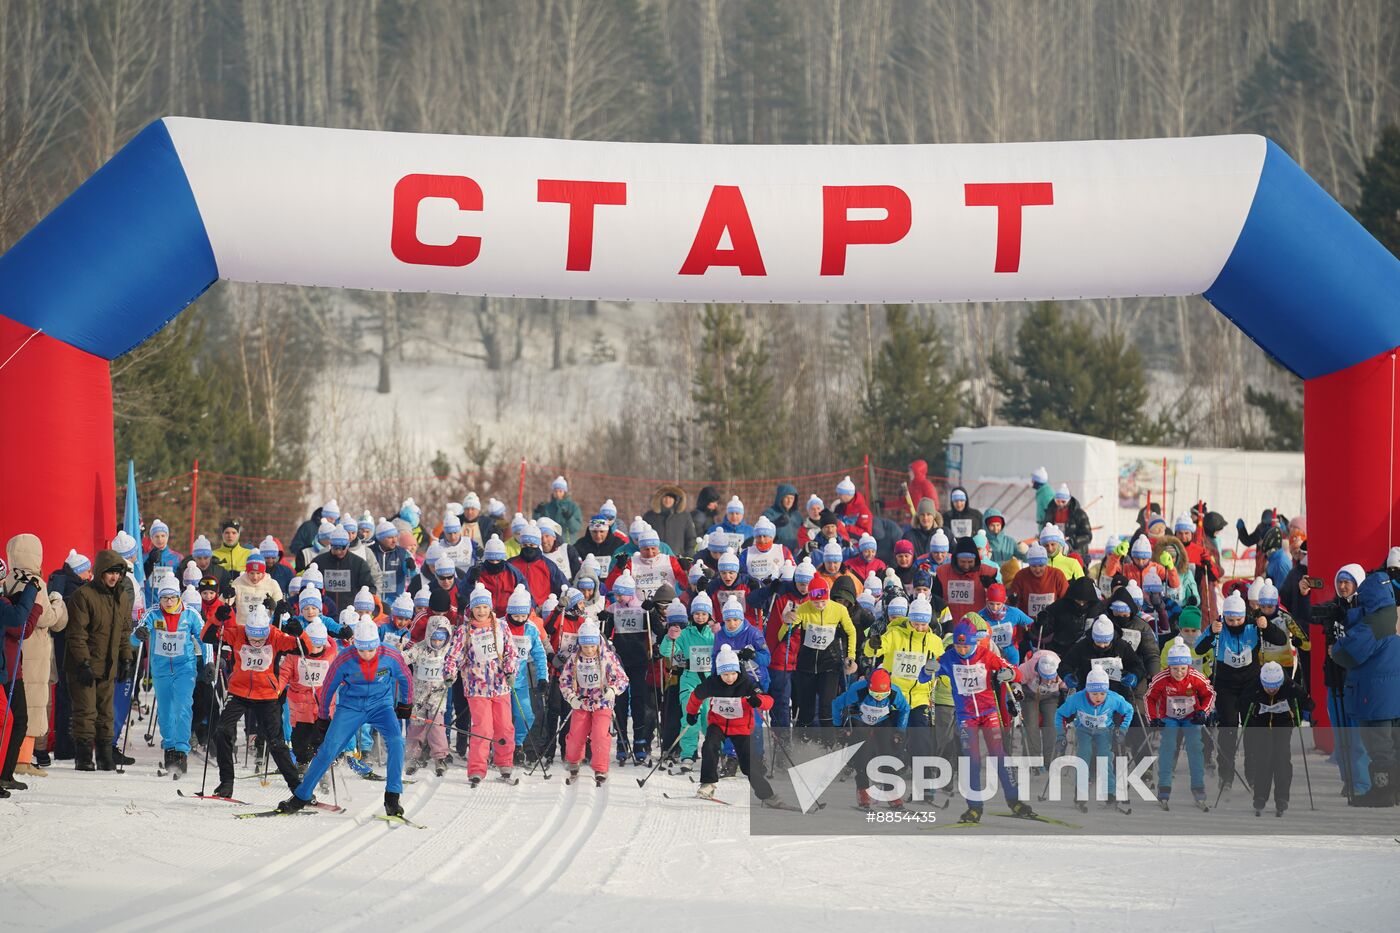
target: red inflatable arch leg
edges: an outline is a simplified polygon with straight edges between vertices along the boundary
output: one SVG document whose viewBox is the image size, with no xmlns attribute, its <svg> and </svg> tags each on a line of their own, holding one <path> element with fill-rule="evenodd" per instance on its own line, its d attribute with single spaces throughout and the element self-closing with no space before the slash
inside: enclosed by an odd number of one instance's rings
<svg viewBox="0 0 1400 933">
<path fill-rule="evenodd" d="M 43 544 L 45 573 L 59 566 L 71 547 L 92 558 L 115 533 L 115 481 L 110 367 L 107 361 L 42 334 L 35 335 L 32 328 L 0 316 L 0 396 L 8 426 L 4 455 L 0 457 L 0 543 L 19 532 L 37 533 Z"/>
<path fill-rule="evenodd" d="M 1310 574 L 1324 580 L 1326 597 L 1332 597 L 1332 578 L 1343 564 L 1355 562 L 1370 570 L 1379 565 L 1400 534 L 1400 508 L 1396 508 L 1400 487 L 1400 447 L 1396 419 L 1400 412 L 1400 381 L 1395 349 L 1339 371 L 1304 382 L 1304 402 L 1307 519 Z M 1315 702 L 1314 721 L 1320 725 L 1328 724 L 1323 677 L 1323 641 L 1320 631 L 1314 631 L 1310 678 Z M 1330 731 L 1315 734 L 1319 747 L 1330 752 Z"/>
</svg>

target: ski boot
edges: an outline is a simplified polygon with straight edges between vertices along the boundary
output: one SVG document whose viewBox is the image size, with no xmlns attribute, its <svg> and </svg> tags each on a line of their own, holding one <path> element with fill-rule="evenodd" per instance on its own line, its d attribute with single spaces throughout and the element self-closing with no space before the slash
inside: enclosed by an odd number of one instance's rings
<svg viewBox="0 0 1400 933">
<path fill-rule="evenodd" d="M 469 786 L 474 789 L 481 785 L 482 777 L 478 775 L 474 775 L 468 777 Z"/>
<path fill-rule="evenodd" d="M 868 810 L 872 808 L 872 801 L 868 789 L 858 789 L 857 794 L 858 799 L 857 806 L 859 809 Z"/>
<path fill-rule="evenodd" d="M 448 763 L 448 759 L 446 756 L 435 761 L 434 772 L 437 777 L 442 777 L 446 771 Z"/>
<path fill-rule="evenodd" d="M 579 764 L 570 763 L 567 768 L 567 772 L 565 780 L 565 785 L 572 785 L 577 781 L 579 774 Z"/>
<path fill-rule="evenodd" d="M 1204 789 L 1193 789 L 1192 794 L 1194 803 L 1197 808 L 1203 812 L 1209 812 L 1209 806 L 1206 802 L 1207 797 Z"/>
<path fill-rule="evenodd" d="M 957 822 L 961 824 L 979 824 L 983 815 L 981 810 L 970 807 L 959 816 Z"/>
<path fill-rule="evenodd" d="M 352 753 L 346 756 L 346 763 L 354 773 L 365 779 L 370 779 L 373 774 L 371 766 L 366 762 L 362 758 L 358 753 Z"/>
<path fill-rule="evenodd" d="M 407 761 L 404 766 L 404 775 L 410 776 L 416 773 L 421 767 L 424 762 L 420 759 L 415 757 Z"/>
<path fill-rule="evenodd" d="M 602 787 L 607 781 L 607 774 L 595 774 L 595 787 Z"/>
<path fill-rule="evenodd" d="M 1038 818 L 1038 814 L 1027 804 L 1023 801 L 1018 800 L 1011 804 L 1011 813 L 1016 817 L 1026 819 L 1034 819 Z"/>
<path fill-rule="evenodd" d="M 1281 818 L 1288 808 L 1288 803 L 1284 802 L 1276 802 L 1276 817 Z"/>
<path fill-rule="evenodd" d="M 234 787 L 232 781 L 221 781 L 214 789 L 210 795 L 216 797 L 232 798 Z"/>
<path fill-rule="evenodd" d="M 1111 809 L 1117 806 L 1116 795 L 1110 794 L 1105 800 L 1101 802 L 1101 806 L 1105 809 Z"/>
<path fill-rule="evenodd" d="M 115 765 L 128 766 L 136 763 L 135 758 L 125 755 L 117 746 L 112 746 L 112 759 Z"/>
<path fill-rule="evenodd" d="M 738 772 L 738 762 L 737 757 L 727 756 L 722 763 L 721 770 L 721 777 L 734 777 Z"/>
<path fill-rule="evenodd" d="M 1081 813 L 1088 813 L 1088 804 L 1086 800 L 1081 800 L 1077 799 L 1074 804 L 1077 811 Z"/>
<path fill-rule="evenodd" d="M 681 758 L 678 768 L 674 773 L 682 775 L 691 773 L 695 769 L 696 759 L 693 757 Z"/>
<path fill-rule="evenodd" d="M 1254 814 L 1257 818 L 1261 817 L 1264 810 L 1265 802 L 1255 801 L 1254 804 Z"/>
<path fill-rule="evenodd" d="M 187 753 L 176 751 L 173 757 L 172 779 L 177 780 L 188 772 L 188 762 Z"/>
<path fill-rule="evenodd" d="M 404 812 L 399 800 L 400 796 L 398 793 L 385 791 L 384 800 L 385 815 L 392 817 L 403 817 Z"/>
<path fill-rule="evenodd" d="M 1169 811 L 1170 788 L 1159 788 L 1158 793 L 1158 806 L 1164 811 Z"/>
<path fill-rule="evenodd" d="M 625 766 L 629 760 L 629 756 L 625 742 L 619 738 L 615 751 L 615 761 L 620 766 Z"/>
<path fill-rule="evenodd" d="M 649 750 L 644 747 L 634 748 L 633 757 L 633 763 L 639 767 L 650 767 Z"/>
<path fill-rule="evenodd" d="M 696 792 L 696 797 L 711 798 L 715 798 L 716 785 L 712 783 L 709 784 L 701 784 Z"/>
<path fill-rule="evenodd" d="M 279 802 L 276 808 L 277 812 L 287 814 L 297 813 L 301 811 L 311 804 L 311 801 L 305 801 L 293 794 L 285 800 Z"/>
</svg>

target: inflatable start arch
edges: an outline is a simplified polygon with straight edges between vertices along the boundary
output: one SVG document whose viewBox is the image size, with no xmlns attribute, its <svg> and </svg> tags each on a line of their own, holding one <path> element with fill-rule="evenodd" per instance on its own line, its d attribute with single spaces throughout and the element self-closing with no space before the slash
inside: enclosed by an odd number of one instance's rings
<svg viewBox="0 0 1400 933">
<path fill-rule="evenodd" d="M 1313 568 L 1325 580 L 1346 560 L 1374 561 L 1396 538 L 1396 349 L 1400 344 L 1400 264 L 1276 146 L 1260 136 L 984 145 L 896 146 L 708 146 L 407 135 L 168 118 L 150 125 L 0 259 L 0 395 L 11 408 L 12 439 L 0 467 L 0 515 L 6 532 L 33 531 L 44 537 L 53 564 L 71 545 L 96 548 L 114 532 L 113 439 L 109 362 L 151 336 L 218 279 L 507 296 L 687 301 L 856 303 L 1051 299 L 1202 294 L 1283 365 L 1305 379 L 1307 502 Z"/>
</svg>

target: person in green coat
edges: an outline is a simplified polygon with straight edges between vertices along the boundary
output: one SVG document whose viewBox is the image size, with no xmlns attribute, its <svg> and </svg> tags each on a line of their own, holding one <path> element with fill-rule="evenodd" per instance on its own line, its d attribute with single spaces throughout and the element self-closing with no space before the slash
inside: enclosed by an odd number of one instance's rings
<svg viewBox="0 0 1400 933">
<path fill-rule="evenodd" d="M 1004 531 L 1005 525 L 1005 518 L 1002 512 L 994 508 L 989 508 L 984 512 L 983 519 L 984 528 L 991 553 L 990 559 L 993 563 L 1000 565 L 1013 558 L 1018 556 L 1017 550 L 1018 542 Z"/>
<path fill-rule="evenodd" d="M 708 594 L 702 592 L 693 599 L 690 608 L 690 625 L 678 634 L 670 629 L 660 648 L 661 655 L 669 660 L 672 668 L 682 672 L 679 684 L 679 708 L 685 709 L 692 693 L 711 674 L 714 632 L 711 624 L 713 605 Z M 702 731 L 696 727 L 684 727 L 680 737 L 681 757 L 680 774 L 693 771 L 697 760 L 697 751 Z M 700 721 L 706 721 L 709 701 L 705 701 L 699 714 Z"/>
<path fill-rule="evenodd" d="M 547 516 L 559 524 L 562 530 L 562 540 L 573 541 L 580 535 L 583 526 L 581 510 L 575 501 L 570 498 L 568 484 L 563 476 L 558 476 L 552 481 L 550 498 L 546 501 L 537 504 L 533 512 L 534 519 Z"/>
<path fill-rule="evenodd" d="M 1037 527 L 1042 527 L 1045 523 L 1046 512 L 1054 498 L 1054 490 L 1049 483 L 1048 471 L 1042 466 L 1036 468 L 1031 474 L 1031 482 L 1035 493 L 1036 503 Z"/>
</svg>

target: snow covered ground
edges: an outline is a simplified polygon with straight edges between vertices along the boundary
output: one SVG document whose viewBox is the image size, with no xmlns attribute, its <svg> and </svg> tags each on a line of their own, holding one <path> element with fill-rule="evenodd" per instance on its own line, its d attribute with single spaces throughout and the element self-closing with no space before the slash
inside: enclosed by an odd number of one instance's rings
<svg viewBox="0 0 1400 933">
<path fill-rule="evenodd" d="M 695 785 L 664 773 L 639 790 L 636 768 L 615 769 L 606 789 L 527 776 L 517 788 L 490 782 L 469 790 L 460 764 L 442 779 L 422 775 L 403 795 L 407 814 L 428 828 L 392 827 L 371 817 L 381 809 L 383 786 L 351 778 L 339 792 L 348 813 L 240 821 L 232 813 L 272 807 L 286 789 L 240 780 L 235 791 L 251 808 L 179 798 L 174 789 L 198 790 L 200 761 L 191 755 L 193 773 L 179 783 L 153 776 L 157 751 L 142 746 L 127 774 L 76 774 L 67 762 L 0 805 L 0 929 L 286 931 L 350 929 L 692 930 L 730 921 L 742 930 L 863 929 L 874 920 L 887 930 L 954 922 L 959 930 L 1080 929 L 1123 931 L 1202 929 L 1394 929 L 1396 844 L 1390 837 L 1006 836 L 952 832 L 913 836 L 751 837 L 744 792 L 734 780 L 719 785 L 734 806 L 662 798 L 662 791 L 688 795 Z M 1300 784 L 1295 783 L 1295 807 L 1307 807 Z"/>
</svg>

